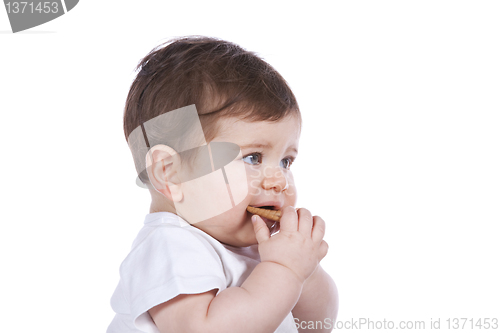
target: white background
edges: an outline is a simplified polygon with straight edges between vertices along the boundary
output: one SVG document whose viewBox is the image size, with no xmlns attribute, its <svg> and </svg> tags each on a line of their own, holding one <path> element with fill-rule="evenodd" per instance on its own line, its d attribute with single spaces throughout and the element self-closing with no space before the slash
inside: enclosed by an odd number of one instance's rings
<svg viewBox="0 0 500 333">
<path fill-rule="evenodd" d="M 149 210 L 149 193 L 135 185 L 135 171 L 122 129 L 123 107 L 138 62 L 154 47 L 172 37 L 195 34 L 224 38 L 259 54 L 283 75 L 297 96 L 304 122 L 298 159 L 292 168 L 299 190 L 299 205 L 326 220 L 329 252 L 321 264 L 336 282 L 340 293 L 339 321 L 363 318 L 374 320 L 425 320 L 441 318 L 441 329 L 448 317 L 500 317 L 499 257 L 500 187 L 500 4 L 496 1 L 338 1 L 333 3 L 309 1 L 299 6 L 288 1 L 235 3 L 231 1 L 149 1 L 123 2 L 81 1 L 74 9 L 58 19 L 23 32 L 12 34 L 5 9 L 0 9 L 0 35 L 1 187 L 0 233 L 2 326 L 13 332 L 28 332 L 43 328 L 55 332 L 104 332 L 114 315 L 108 302 L 118 281 L 118 269 Z"/>
</svg>

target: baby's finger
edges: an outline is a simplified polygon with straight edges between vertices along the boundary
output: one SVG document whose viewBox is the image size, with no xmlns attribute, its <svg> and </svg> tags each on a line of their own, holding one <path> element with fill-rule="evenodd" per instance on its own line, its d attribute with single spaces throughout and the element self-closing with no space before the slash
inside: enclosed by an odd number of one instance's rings
<svg viewBox="0 0 500 333">
<path fill-rule="evenodd" d="M 255 232 L 257 241 L 259 244 L 269 239 L 270 237 L 270 231 L 266 224 L 262 219 L 261 217 L 257 215 L 252 215 L 252 220 L 254 231 Z"/>
<path fill-rule="evenodd" d="M 298 224 L 299 222 L 298 228 L 299 232 L 300 232 L 308 237 L 311 237 L 311 231 L 313 223 L 313 219 L 311 214 L 308 210 L 304 208 L 301 208 L 297 210 L 298 216 Z"/>
<path fill-rule="evenodd" d="M 319 250 L 319 260 L 321 261 L 326 255 L 328 251 L 329 247 L 326 241 L 323 240 L 320 245 Z"/>
<path fill-rule="evenodd" d="M 318 242 L 322 240 L 324 238 L 326 229 L 326 225 L 324 221 L 321 217 L 317 216 L 314 216 L 313 218 L 312 237 L 313 241 Z"/>
<path fill-rule="evenodd" d="M 295 232 L 297 231 L 298 221 L 297 213 L 295 209 L 291 206 L 288 206 L 283 209 L 282 210 L 282 215 L 280 219 L 280 232 Z"/>
</svg>

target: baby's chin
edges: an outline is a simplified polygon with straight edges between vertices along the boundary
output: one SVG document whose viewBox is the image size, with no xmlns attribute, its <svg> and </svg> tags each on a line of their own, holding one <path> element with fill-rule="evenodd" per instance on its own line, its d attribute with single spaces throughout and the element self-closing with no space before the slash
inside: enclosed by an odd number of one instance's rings
<svg viewBox="0 0 500 333">
<path fill-rule="evenodd" d="M 260 217 L 263 219 L 267 226 L 270 231 L 270 234 L 271 236 L 279 231 L 280 227 L 280 223 L 266 218 L 264 217 Z"/>
<path fill-rule="evenodd" d="M 239 232 L 235 233 L 231 239 L 225 238 L 227 239 L 219 239 L 220 242 L 224 244 L 236 247 L 246 247 L 258 244 L 253 226 L 251 220 L 252 214 L 247 211 L 243 221 L 245 226 Z M 280 223 L 264 218 L 262 218 L 266 224 L 271 236 L 279 231 L 280 227 Z"/>
</svg>

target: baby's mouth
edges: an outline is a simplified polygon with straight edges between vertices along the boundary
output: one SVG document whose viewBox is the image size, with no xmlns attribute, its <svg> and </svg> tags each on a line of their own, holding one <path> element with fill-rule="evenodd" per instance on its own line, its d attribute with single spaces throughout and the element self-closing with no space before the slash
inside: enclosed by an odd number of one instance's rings
<svg viewBox="0 0 500 333">
<path fill-rule="evenodd" d="M 247 213 L 251 216 L 255 214 L 259 215 L 266 224 L 268 228 L 270 231 L 271 235 L 278 231 L 279 231 L 280 224 L 279 221 L 272 220 L 262 215 L 266 215 L 260 212 L 258 213 L 254 211 L 251 212 L 252 208 L 255 208 L 251 206 L 248 207 L 247 208 Z M 260 207 L 255 207 L 257 208 L 261 208 L 267 210 L 271 212 L 275 212 L 271 206 L 264 206 Z"/>
<path fill-rule="evenodd" d="M 263 206 L 257 207 L 251 206 L 247 206 L 246 210 L 250 213 L 258 215 L 263 218 L 265 217 L 269 220 L 275 221 L 279 221 L 281 217 L 282 212 L 278 206 Z"/>
</svg>

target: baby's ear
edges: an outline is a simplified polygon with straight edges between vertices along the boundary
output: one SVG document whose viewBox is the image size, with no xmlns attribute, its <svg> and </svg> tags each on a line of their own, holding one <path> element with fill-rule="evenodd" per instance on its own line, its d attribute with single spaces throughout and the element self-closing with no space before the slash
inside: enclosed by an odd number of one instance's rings
<svg viewBox="0 0 500 333">
<path fill-rule="evenodd" d="M 149 180 L 156 190 L 164 195 L 172 201 L 180 201 L 182 198 L 182 194 L 180 191 L 180 180 L 179 178 L 180 158 L 177 152 L 169 146 L 159 144 L 152 147 L 146 155 L 146 167 Z"/>
</svg>

